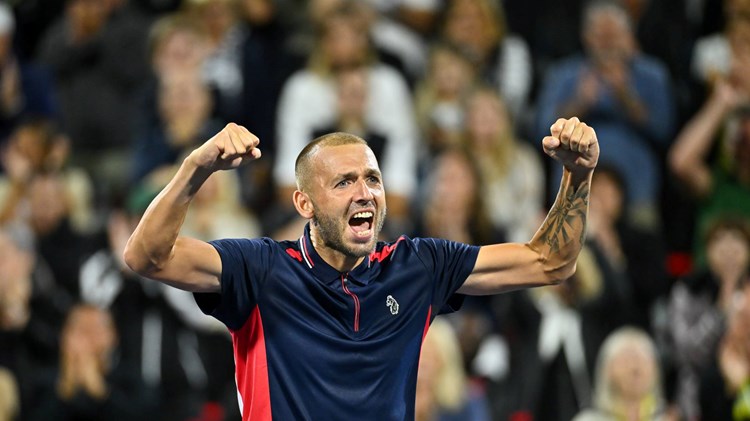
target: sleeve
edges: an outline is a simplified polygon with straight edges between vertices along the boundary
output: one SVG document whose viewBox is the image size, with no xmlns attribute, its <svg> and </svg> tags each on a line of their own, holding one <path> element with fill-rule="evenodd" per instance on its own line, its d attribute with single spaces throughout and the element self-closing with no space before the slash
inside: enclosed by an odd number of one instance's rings
<svg viewBox="0 0 750 421">
<path fill-rule="evenodd" d="M 204 313 L 212 316 L 224 323 L 231 330 L 236 330 L 242 327 L 258 301 L 259 292 L 267 277 L 268 269 L 272 266 L 274 243 L 271 239 L 226 239 L 209 242 L 219 253 L 222 264 L 222 270 L 219 293 L 195 293 L 194 297 L 198 305 Z"/>
<path fill-rule="evenodd" d="M 454 293 L 460 288 L 471 273 L 475 265 L 480 247 L 446 240 L 428 238 L 430 239 L 415 239 L 414 243 L 418 256 L 429 272 L 432 280 L 432 307 L 440 309 L 440 313 L 446 313 L 457 311 L 463 302 L 463 295 Z"/>
</svg>

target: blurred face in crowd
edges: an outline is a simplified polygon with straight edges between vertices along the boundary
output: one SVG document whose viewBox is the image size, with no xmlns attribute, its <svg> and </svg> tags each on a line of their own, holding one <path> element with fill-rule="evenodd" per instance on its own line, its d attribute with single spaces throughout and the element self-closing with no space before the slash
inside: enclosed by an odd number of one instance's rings
<svg viewBox="0 0 750 421">
<path fill-rule="evenodd" d="M 183 72 L 179 74 L 174 74 L 160 81 L 159 100 L 159 108 L 162 117 L 165 121 L 170 122 L 177 120 L 185 119 L 193 121 L 200 125 L 209 117 L 211 109 L 211 96 L 208 88 L 198 75 L 193 73 Z"/>
<path fill-rule="evenodd" d="M 82 352 L 86 354 L 95 356 L 102 362 L 106 361 L 116 344 L 116 335 L 113 322 L 109 313 L 104 310 L 88 306 L 74 308 L 68 318 L 63 331 L 62 341 L 63 352 L 72 353 Z"/>
<path fill-rule="evenodd" d="M 468 102 L 467 106 L 466 125 L 472 141 L 472 145 L 484 149 L 488 149 L 492 147 L 494 142 L 497 142 L 499 138 L 510 130 L 507 112 L 504 104 L 496 93 L 488 91 L 481 91 L 472 95 Z"/>
<path fill-rule="evenodd" d="M 326 23 L 322 38 L 322 48 L 328 62 L 332 69 L 338 69 L 357 66 L 363 64 L 368 53 L 368 48 L 367 34 L 364 29 L 364 25 L 360 25 L 357 20 L 347 19 L 342 16 L 331 17 Z"/>
<path fill-rule="evenodd" d="M 198 72 L 208 53 L 208 44 L 204 35 L 188 28 L 178 28 L 166 35 L 164 39 L 159 41 L 154 53 L 154 66 L 157 73 L 162 76 L 191 71 Z"/>
<path fill-rule="evenodd" d="M 434 171 L 434 191 L 429 195 L 436 203 L 430 206 L 449 214 L 462 215 L 471 214 L 470 209 L 477 194 L 478 185 L 475 174 L 467 157 L 456 151 L 450 151 L 440 155 L 436 163 L 436 167 Z"/>
<path fill-rule="evenodd" d="M 276 13 L 275 5 L 272 0 L 242 0 L 241 5 L 245 17 L 250 24 L 254 26 L 262 26 L 271 22 Z"/>
<path fill-rule="evenodd" d="M 471 84 L 472 76 L 472 71 L 471 64 L 463 58 L 446 49 L 438 49 L 433 54 L 431 68 L 431 74 L 433 75 L 435 87 L 439 97 L 450 98 L 454 98 L 462 93 Z"/>
<path fill-rule="evenodd" d="M 466 48 L 479 58 L 483 58 L 496 43 L 498 38 L 497 30 L 492 21 L 495 17 L 485 3 L 486 0 L 454 0 L 449 4 L 444 32 L 445 37 L 452 42 Z"/>
<path fill-rule="evenodd" d="M 639 400 L 646 396 L 652 390 L 657 378 L 657 365 L 654 355 L 646 344 L 638 341 L 629 341 L 624 344 L 609 361 L 607 372 L 614 393 L 627 400 Z"/>
<path fill-rule="evenodd" d="M 362 118 L 365 113 L 367 103 L 368 85 L 367 72 L 362 69 L 350 69 L 339 74 L 337 79 L 338 83 L 338 96 L 339 112 L 342 118 Z"/>
<path fill-rule="evenodd" d="M 32 182 L 29 189 L 30 219 L 32 227 L 37 235 L 43 235 L 52 232 L 68 214 L 68 204 L 64 186 L 61 180 L 56 176 L 51 175 L 47 176 L 36 176 Z"/>
<path fill-rule="evenodd" d="M 584 26 L 583 42 L 588 54 L 596 63 L 605 64 L 611 61 L 623 61 L 629 59 L 634 49 L 634 42 L 633 35 L 627 20 L 627 16 L 624 11 L 618 11 L 607 9 L 599 9 L 591 12 Z"/>
<path fill-rule="evenodd" d="M 71 23 L 81 31 L 87 33 L 95 33 L 103 27 L 107 20 L 114 4 L 112 0 L 68 0 L 67 12 Z"/>
<path fill-rule="evenodd" d="M 192 10 L 194 14 L 205 26 L 208 32 L 214 40 L 223 36 L 228 29 L 232 26 L 235 20 L 232 5 L 229 0 L 196 0 L 187 2 L 192 4 Z"/>
<path fill-rule="evenodd" d="M 712 271 L 720 275 L 727 273 L 737 275 L 745 273 L 750 265 L 750 245 L 743 233 L 736 229 L 727 229 L 721 228 L 714 232 L 708 240 L 707 251 L 708 264 Z"/>
</svg>

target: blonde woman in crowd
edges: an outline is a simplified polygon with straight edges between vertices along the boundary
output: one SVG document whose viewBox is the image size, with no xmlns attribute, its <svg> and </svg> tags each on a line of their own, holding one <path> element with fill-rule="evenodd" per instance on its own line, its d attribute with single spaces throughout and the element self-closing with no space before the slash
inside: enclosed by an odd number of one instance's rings
<svg viewBox="0 0 750 421">
<path fill-rule="evenodd" d="M 582 411 L 575 417 L 573 421 L 664 421 L 672 419 L 664 411 L 664 402 L 662 394 L 659 363 L 655 346 L 648 334 L 637 328 L 623 327 L 610 334 L 602 346 L 597 361 L 593 399 L 593 408 Z"/>
<path fill-rule="evenodd" d="M 464 370 L 463 360 L 458 340 L 452 327 L 447 321 L 438 318 L 432 324 L 424 339 L 420 356 L 416 396 L 415 421 L 489 421 L 489 412 L 482 396 L 474 396 Z"/>
<path fill-rule="evenodd" d="M 427 144 L 430 155 L 436 154 L 443 149 L 460 144 L 460 136 L 465 126 L 464 105 L 465 99 L 476 82 L 476 71 L 469 56 L 461 47 L 448 43 L 439 43 L 432 48 L 428 72 L 417 87 L 415 95 L 417 118 L 424 140 Z"/>
<path fill-rule="evenodd" d="M 448 41 L 468 50 L 472 56 L 474 65 L 483 81 L 494 86 L 501 95 L 513 116 L 519 118 L 525 108 L 532 82 L 532 63 L 528 47 L 523 39 L 509 33 L 501 3 L 497 0 L 450 0 L 447 4 L 441 35 Z"/>
<path fill-rule="evenodd" d="M 490 212 L 489 216 L 495 228 L 505 231 L 508 241 L 528 241 L 535 232 L 542 211 L 544 187 L 544 175 L 542 166 L 539 158 L 530 146 L 516 139 L 508 109 L 495 90 L 484 87 L 476 90 L 468 99 L 466 110 L 466 125 L 464 143 L 479 167 L 484 184 L 484 195 L 487 201 L 487 208 Z"/>
</svg>

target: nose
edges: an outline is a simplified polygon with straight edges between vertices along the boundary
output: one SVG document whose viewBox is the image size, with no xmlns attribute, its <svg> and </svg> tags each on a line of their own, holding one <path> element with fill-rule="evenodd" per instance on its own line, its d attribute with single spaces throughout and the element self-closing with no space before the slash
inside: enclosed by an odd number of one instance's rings
<svg viewBox="0 0 750 421">
<path fill-rule="evenodd" d="M 365 180 L 361 179 L 357 181 L 353 199 L 356 202 L 368 202 L 373 201 L 374 197 L 373 193 Z"/>
</svg>

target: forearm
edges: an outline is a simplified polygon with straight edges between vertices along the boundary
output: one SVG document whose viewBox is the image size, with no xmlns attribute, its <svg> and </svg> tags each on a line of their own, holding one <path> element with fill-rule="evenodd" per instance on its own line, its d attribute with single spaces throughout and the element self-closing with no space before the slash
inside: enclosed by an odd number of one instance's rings
<svg viewBox="0 0 750 421">
<path fill-rule="evenodd" d="M 724 119 L 726 113 L 721 106 L 711 103 L 707 103 L 692 120 L 690 120 L 678 137 L 672 154 L 678 159 L 701 161 L 707 156 L 716 133 L 719 129 Z"/>
<path fill-rule="evenodd" d="M 557 279 L 565 279 L 573 274 L 578 255 L 583 246 L 585 235 L 592 171 L 587 171 L 575 174 L 565 169 L 562 177 L 560 189 L 557 198 L 542 225 L 527 245 L 538 254 L 544 271 Z"/>
<path fill-rule="evenodd" d="M 170 182 L 151 203 L 128 242 L 125 251 L 125 259 L 129 266 L 138 273 L 145 274 L 162 268 L 170 258 L 190 203 L 201 186 L 210 175 L 210 172 L 199 168 L 191 159 L 192 154 L 184 160 L 177 173 Z"/>
</svg>

